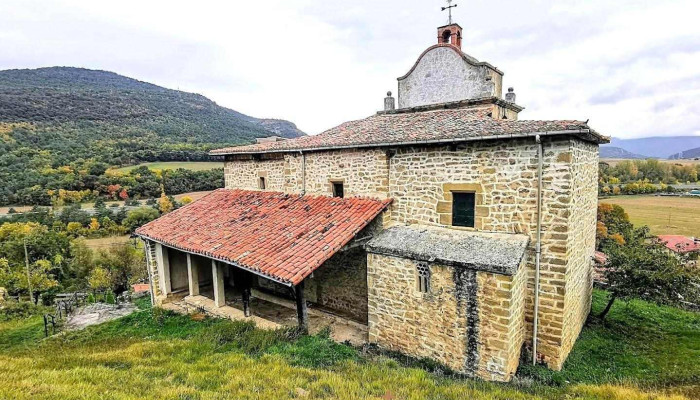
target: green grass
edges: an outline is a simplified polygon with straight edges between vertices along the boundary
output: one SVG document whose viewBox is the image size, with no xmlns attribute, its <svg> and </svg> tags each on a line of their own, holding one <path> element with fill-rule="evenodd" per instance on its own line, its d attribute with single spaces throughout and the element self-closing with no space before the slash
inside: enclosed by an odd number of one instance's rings
<svg viewBox="0 0 700 400">
<path fill-rule="evenodd" d="M 180 168 L 192 170 L 196 171 L 213 169 L 218 168 L 223 168 L 223 162 L 153 162 L 151 163 L 144 163 L 133 166 L 118 168 L 117 171 L 124 172 L 128 172 L 140 166 L 146 166 L 152 170 L 159 170 L 170 169 L 172 170 Z"/>
<path fill-rule="evenodd" d="M 642 387 L 666 387 L 700 385 L 700 314 L 635 300 L 628 302 L 617 301 L 603 323 L 593 317 L 588 326 L 584 328 L 562 371 L 555 372 L 544 368 L 522 364 L 520 374 L 532 377 L 545 384 L 554 385 L 566 382 L 577 383 L 613 383 L 632 384 Z M 593 315 L 600 314 L 607 301 L 607 294 L 602 291 L 594 291 Z"/>
<path fill-rule="evenodd" d="M 637 195 L 635 196 L 616 196 L 599 200 L 603 203 L 616 204 L 623 207 L 628 214 L 632 223 L 636 226 L 648 225 L 650 228 L 653 235 L 672 234 L 700 237 L 700 198 L 682 197 L 672 197 L 645 195 Z"/>
<path fill-rule="evenodd" d="M 380 353 L 369 352 L 332 342 L 327 335 L 307 336 L 290 329 L 271 331 L 260 330 L 248 323 L 209 319 L 200 321 L 149 307 L 147 299 L 139 299 L 140 310 L 132 315 L 78 332 L 71 332 L 43 340 L 36 317 L 0 324 L 0 398 L 5 399 L 216 399 L 225 398 L 248 399 L 365 399 L 639 399 L 668 398 L 669 390 L 683 392 L 672 397 L 679 399 L 697 396 L 698 360 L 698 335 L 700 315 L 640 302 L 615 304 L 607 324 L 595 324 L 585 328 L 562 372 L 554 372 L 541 368 L 523 368 L 516 383 L 500 384 L 446 376 Z M 596 291 L 595 309 L 602 307 L 605 294 Z"/>
</svg>

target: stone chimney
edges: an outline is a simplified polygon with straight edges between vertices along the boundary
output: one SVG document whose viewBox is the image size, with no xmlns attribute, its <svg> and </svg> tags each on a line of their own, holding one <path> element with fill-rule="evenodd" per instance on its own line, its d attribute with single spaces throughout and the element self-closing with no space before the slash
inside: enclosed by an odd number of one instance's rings
<svg viewBox="0 0 700 400">
<path fill-rule="evenodd" d="M 393 92 L 389 91 L 387 93 L 387 97 L 384 98 L 384 111 L 390 111 L 395 109 L 395 99 L 396 98 L 392 97 L 392 93 Z"/>
<path fill-rule="evenodd" d="M 449 25 L 443 26 L 438 28 L 438 44 L 451 44 L 461 50 L 462 34 L 462 28 L 458 24 L 454 23 Z"/>
<path fill-rule="evenodd" d="M 514 92 L 514 88 L 509 86 L 508 91 L 505 95 L 505 99 L 507 102 L 514 103 L 516 102 L 516 95 Z"/>
</svg>

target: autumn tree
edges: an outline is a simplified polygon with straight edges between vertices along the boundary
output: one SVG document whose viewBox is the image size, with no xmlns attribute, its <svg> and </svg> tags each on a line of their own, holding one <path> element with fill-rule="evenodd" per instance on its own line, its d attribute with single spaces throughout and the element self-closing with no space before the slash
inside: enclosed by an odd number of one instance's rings
<svg viewBox="0 0 700 400">
<path fill-rule="evenodd" d="M 159 205 L 159 209 L 162 214 L 166 214 L 170 212 L 174 209 L 174 205 L 172 201 L 166 196 L 164 192 L 163 192 L 160 198 L 158 203 Z"/>
</svg>

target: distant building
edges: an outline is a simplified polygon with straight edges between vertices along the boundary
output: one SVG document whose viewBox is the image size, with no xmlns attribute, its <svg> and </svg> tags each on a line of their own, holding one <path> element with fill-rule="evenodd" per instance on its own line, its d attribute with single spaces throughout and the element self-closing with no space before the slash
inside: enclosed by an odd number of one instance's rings
<svg viewBox="0 0 700 400">
<path fill-rule="evenodd" d="M 675 254 L 681 256 L 685 259 L 687 259 L 690 265 L 695 266 L 698 264 L 698 258 L 700 255 L 700 238 L 694 237 L 688 237 L 680 235 L 659 235 L 658 238 L 661 243 L 670 251 Z"/>
<path fill-rule="evenodd" d="M 560 370 L 577 338 L 590 310 L 595 243 L 599 145 L 610 141 L 579 120 L 538 121 L 517 119 L 521 108 L 511 87 L 503 97 L 503 72 L 462 52 L 462 27 L 452 24 L 438 28 L 437 43 L 424 51 L 406 74 L 398 79 L 398 102 L 388 93 L 382 111 L 361 120 L 347 122 L 317 135 L 214 150 L 211 154 L 225 157 L 225 187 L 136 230 L 147 243 L 150 272 L 157 303 L 183 299 L 214 311 L 243 304 L 246 316 L 265 317 L 251 306 L 251 297 L 277 304 L 295 304 L 299 325 L 309 324 L 307 307 L 351 319 L 362 328 L 364 341 L 417 357 L 431 358 L 465 374 L 498 381 L 510 381 L 519 364 L 524 345 L 541 362 Z"/>
</svg>

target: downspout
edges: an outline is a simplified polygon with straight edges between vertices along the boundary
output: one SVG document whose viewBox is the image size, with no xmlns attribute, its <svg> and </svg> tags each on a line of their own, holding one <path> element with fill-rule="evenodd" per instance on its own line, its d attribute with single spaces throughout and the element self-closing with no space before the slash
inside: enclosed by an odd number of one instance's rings
<svg viewBox="0 0 700 400">
<path fill-rule="evenodd" d="M 301 168 L 302 178 L 302 183 L 301 196 L 305 195 L 306 180 L 305 167 L 306 155 L 303 151 L 299 151 L 302 157 L 302 164 Z"/>
<path fill-rule="evenodd" d="M 541 224 L 542 218 L 541 214 L 542 202 L 543 146 L 541 140 L 540 135 L 536 135 L 538 165 L 537 204 L 537 216 L 536 239 L 535 281 L 534 284 L 534 307 L 533 330 L 533 355 L 532 362 L 535 366 L 537 359 L 537 346 L 538 324 L 539 300 L 540 267 L 541 249 Z"/>
</svg>

